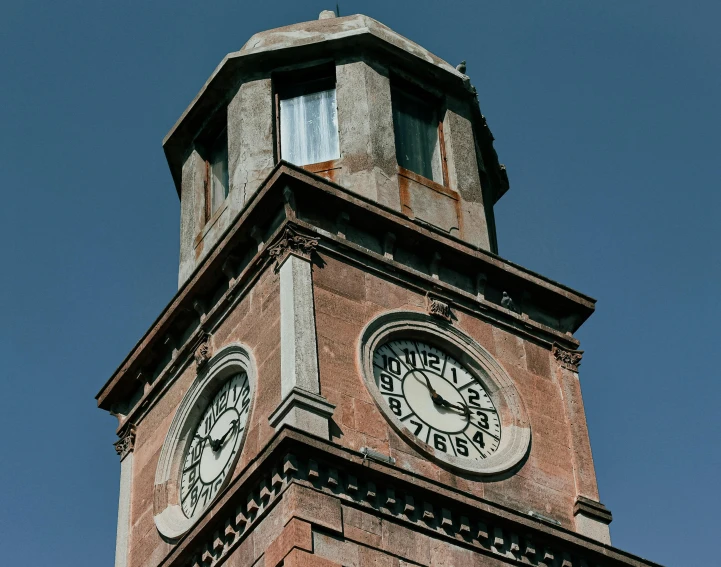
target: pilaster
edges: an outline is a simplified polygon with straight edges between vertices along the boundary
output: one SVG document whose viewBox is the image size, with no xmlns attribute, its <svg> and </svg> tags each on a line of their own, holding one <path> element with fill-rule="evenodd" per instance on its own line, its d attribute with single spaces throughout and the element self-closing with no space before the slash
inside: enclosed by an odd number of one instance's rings
<svg viewBox="0 0 721 567">
<path fill-rule="evenodd" d="M 565 409 L 570 431 L 570 440 L 574 463 L 573 469 L 577 495 L 574 511 L 577 532 L 606 544 L 611 545 L 609 525 L 612 519 L 611 513 L 600 503 L 585 413 L 582 399 L 578 371 L 584 351 L 568 350 L 554 343 L 553 355 L 556 360 Z"/>
<path fill-rule="evenodd" d="M 116 540 L 115 567 L 126 567 L 128 563 L 128 552 L 131 504 L 131 491 L 133 460 L 133 453 L 135 441 L 135 428 L 131 423 L 121 435 L 120 439 L 113 444 L 120 458 L 121 465 L 118 516 Z"/>
<path fill-rule="evenodd" d="M 281 392 L 282 402 L 269 418 L 271 425 L 277 429 L 286 424 L 327 439 L 329 435 L 328 421 L 335 407 L 320 395 L 320 382 L 317 353 L 317 341 L 314 309 L 311 255 L 318 241 L 302 235 L 289 226 L 285 230 L 277 244 L 270 249 L 270 255 L 276 259 L 276 268 L 280 275 L 280 294 L 281 374 Z"/>
</svg>

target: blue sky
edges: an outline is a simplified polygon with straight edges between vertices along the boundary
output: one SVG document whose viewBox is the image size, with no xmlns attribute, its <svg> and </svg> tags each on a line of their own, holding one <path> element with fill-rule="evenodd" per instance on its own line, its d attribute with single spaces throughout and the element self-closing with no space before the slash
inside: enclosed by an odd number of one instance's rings
<svg viewBox="0 0 721 567">
<path fill-rule="evenodd" d="M 578 333 L 584 351 L 581 378 L 602 500 L 613 513 L 612 542 L 622 549 L 668 565 L 706 565 L 717 535 L 720 500 L 719 320 L 721 301 L 719 154 L 721 83 L 721 4 L 699 0 L 685 4 L 663 0 L 452 2 L 343 0 L 341 14 L 367 13 L 454 64 L 464 58 L 511 181 L 511 191 L 496 205 L 500 255 L 599 299 L 597 312 Z M 71 566 L 112 564 L 119 467 L 113 448 L 115 420 L 94 407 L 95 394 L 176 291 L 180 208 L 161 148 L 161 140 L 223 56 L 238 49 L 256 31 L 311 19 L 333 2 L 113 2 L 4 1 L 0 19 L 0 227 L 4 262 L 0 275 L 0 367 L 2 440 L 0 543 L 4 564 Z"/>
</svg>

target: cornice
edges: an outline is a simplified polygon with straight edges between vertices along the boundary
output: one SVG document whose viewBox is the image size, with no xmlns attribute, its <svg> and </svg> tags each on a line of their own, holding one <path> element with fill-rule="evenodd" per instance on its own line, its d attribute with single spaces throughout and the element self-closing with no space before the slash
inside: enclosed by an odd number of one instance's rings
<svg viewBox="0 0 721 567">
<path fill-rule="evenodd" d="M 218 501 L 205 512 L 196 526 L 178 542 L 159 566 L 166 567 L 203 567 L 219 564 L 233 552 L 253 529 L 281 499 L 285 491 L 295 484 L 340 500 L 345 505 L 362 509 L 435 538 L 443 539 L 486 556 L 498 558 L 511 565 L 559 565 L 570 567 L 652 566 L 657 565 L 566 529 L 436 482 L 418 476 L 393 465 L 367 460 L 362 454 L 284 426 L 275 436 L 262 454 L 231 482 Z"/>
<path fill-rule="evenodd" d="M 164 358 L 169 360 L 160 374 L 177 366 L 188 346 L 173 344 L 174 337 L 189 336 L 188 341 L 198 341 L 198 328 L 208 333 L 219 318 L 248 288 L 250 281 L 258 277 L 274 258 L 269 255 L 269 249 L 278 250 L 280 231 L 289 226 L 306 233 L 304 237 L 318 241 L 318 249 L 332 250 L 412 286 L 424 295 L 429 291 L 453 308 L 461 308 L 493 320 L 549 344 L 556 342 L 572 351 L 579 344 L 569 333 L 561 332 L 485 298 L 484 291 L 491 284 L 529 290 L 524 292 L 541 303 L 555 302 L 574 317 L 574 329 L 593 312 L 594 300 L 425 225 L 413 221 L 397 212 L 358 196 L 317 176 L 283 162 L 276 167 L 244 209 L 97 395 L 98 406 L 125 415 L 129 409 L 114 410 L 115 404 L 130 398 L 139 385 L 135 378 Z M 344 217 L 373 227 L 383 241 L 393 243 L 381 254 L 334 232 L 300 218 L 304 207 L 321 201 L 324 205 L 323 211 L 333 219 L 339 218 L 338 210 L 347 213 Z M 442 265 L 474 270 L 476 275 L 476 294 L 443 280 L 437 273 L 425 273 L 394 258 L 393 249 L 414 243 L 422 254 L 433 253 L 432 261 Z M 226 288 L 214 305 L 205 307 L 206 298 L 216 295 L 220 285 Z M 269 230 L 271 226 L 276 227 L 259 248 L 256 235 Z M 146 392 L 158 389 L 157 378 L 150 376 Z M 196 331 L 187 332 L 189 325 L 196 325 Z"/>
</svg>

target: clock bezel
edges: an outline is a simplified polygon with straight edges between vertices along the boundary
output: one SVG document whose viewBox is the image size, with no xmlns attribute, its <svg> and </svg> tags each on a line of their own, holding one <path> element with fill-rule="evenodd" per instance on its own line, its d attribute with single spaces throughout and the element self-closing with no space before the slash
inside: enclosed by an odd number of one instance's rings
<svg viewBox="0 0 721 567">
<path fill-rule="evenodd" d="M 154 520 L 159 533 L 171 540 L 178 539 L 194 526 L 197 522 L 219 497 L 231 479 L 233 471 L 243 451 L 253 411 L 256 381 L 256 366 L 250 350 L 240 344 L 232 344 L 223 348 L 199 370 L 198 374 L 183 398 L 174 416 L 162 447 L 156 471 L 154 491 Z M 240 372 L 246 373 L 250 390 L 250 408 L 237 453 L 232 460 L 231 471 L 224 480 L 214 498 L 190 519 L 183 512 L 180 500 L 180 493 L 182 464 L 194 433 L 208 405 L 227 381 Z"/>
<path fill-rule="evenodd" d="M 530 422 L 523 403 L 511 378 L 496 359 L 485 349 L 470 337 L 453 326 L 420 312 L 399 310 L 384 313 L 372 320 L 361 333 L 359 348 L 359 361 L 364 381 L 376 404 L 396 432 L 407 442 L 436 462 L 462 472 L 485 476 L 503 473 L 514 467 L 527 455 L 531 438 Z M 498 449 L 486 459 L 479 460 L 447 454 L 424 442 L 405 427 L 391 410 L 376 385 L 373 369 L 373 355 L 377 348 L 389 341 L 400 339 L 418 339 L 445 350 L 468 369 L 483 386 L 499 413 L 502 433 Z"/>
</svg>

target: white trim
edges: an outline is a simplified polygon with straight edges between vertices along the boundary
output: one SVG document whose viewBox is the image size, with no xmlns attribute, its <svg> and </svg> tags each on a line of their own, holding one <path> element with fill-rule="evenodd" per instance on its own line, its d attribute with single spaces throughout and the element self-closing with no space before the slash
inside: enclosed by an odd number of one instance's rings
<svg viewBox="0 0 721 567">
<path fill-rule="evenodd" d="M 236 343 L 225 347 L 214 356 L 199 373 L 181 402 L 172 422 L 161 450 L 155 478 L 154 507 L 154 520 L 157 528 L 162 535 L 170 539 L 177 539 L 189 530 L 203 514 L 197 514 L 192 518 L 187 518 L 181 508 L 179 500 L 180 471 L 183 457 L 193 431 L 207 406 L 228 377 L 243 370 L 247 375 L 251 393 L 251 401 L 255 398 L 256 366 L 250 350 Z M 245 427 L 239 450 L 231 467 L 233 469 L 241 453 L 249 427 Z M 220 495 L 232 476 L 230 473 L 216 495 Z M 248 422 L 252 420 L 253 402 L 249 412 Z"/>
<path fill-rule="evenodd" d="M 132 473 L 134 456 L 131 450 L 122 459 L 120 465 L 120 483 L 118 513 L 117 529 L 116 536 L 115 567 L 126 567 L 128 564 L 128 554 L 130 522 Z"/>
<path fill-rule="evenodd" d="M 283 399 L 296 387 L 316 394 L 320 393 L 320 384 L 317 355 L 317 342 L 315 325 L 311 263 L 307 260 L 290 253 L 285 258 L 280 268 L 280 324 L 281 346 L 281 398 Z"/>
<path fill-rule="evenodd" d="M 531 432 L 529 419 L 521 399 L 511 379 L 499 363 L 478 343 L 451 325 L 419 312 L 397 310 L 384 313 L 373 320 L 362 331 L 359 346 L 359 362 L 366 385 L 376 403 L 399 435 L 410 444 L 418 448 L 432 459 L 449 465 L 454 469 L 481 475 L 491 475 L 503 472 L 518 464 L 526 455 L 530 446 Z M 372 366 L 372 358 L 375 350 L 388 340 L 412 336 L 429 341 L 447 350 L 469 369 L 482 384 L 499 412 L 503 433 L 498 450 L 486 459 L 478 460 L 453 456 L 437 450 L 414 436 L 390 410 L 376 386 Z"/>
</svg>

